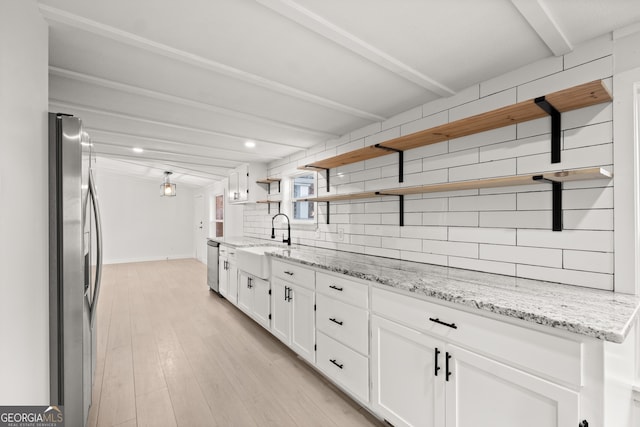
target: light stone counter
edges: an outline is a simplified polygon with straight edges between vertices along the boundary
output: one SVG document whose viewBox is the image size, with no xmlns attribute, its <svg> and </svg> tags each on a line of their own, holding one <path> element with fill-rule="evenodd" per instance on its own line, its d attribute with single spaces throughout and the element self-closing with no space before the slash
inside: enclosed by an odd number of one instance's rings
<svg viewBox="0 0 640 427">
<path fill-rule="evenodd" d="M 221 244 L 235 248 L 248 247 L 263 246 L 286 247 L 286 244 L 283 243 L 276 239 L 263 239 L 247 237 L 237 236 L 231 236 L 229 237 L 208 237 L 207 240 L 217 242 Z"/>
<path fill-rule="evenodd" d="M 304 246 L 289 248 L 275 248 L 267 253 L 271 256 L 366 280 L 410 292 L 518 319 L 612 342 L 621 343 L 629 332 L 640 308 L 640 297 L 581 287 L 445 267 Z"/>
</svg>

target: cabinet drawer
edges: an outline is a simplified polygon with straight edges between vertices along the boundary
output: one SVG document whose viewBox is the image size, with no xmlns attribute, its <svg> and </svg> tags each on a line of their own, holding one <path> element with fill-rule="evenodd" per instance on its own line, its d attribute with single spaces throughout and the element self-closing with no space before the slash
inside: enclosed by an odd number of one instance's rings
<svg viewBox="0 0 640 427">
<path fill-rule="evenodd" d="M 236 248 L 222 245 L 220 245 L 219 248 L 219 256 L 223 256 L 233 260 L 235 260 L 236 254 Z"/>
<path fill-rule="evenodd" d="M 368 311 L 358 308 L 356 308 L 334 299 L 321 294 L 317 294 L 316 299 L 317 308 L 316 315 L 316 327 L 327 335 L 363 354 L 367 355 L 369 351 L 368 328 Z"/>
<path fill-rule="evenodd" d="M 333 380 L 355 396 L 365 402 L 369 402 L 369 388 L 368 359 L 320 332 L 317 336 L 317 364 L 320 369 Z"/>
<path fill-rule="evenodd" d="M 344 277 L 318 272 L 316 277 L 317 281 L 317 291 L 331 297 L 356 306 L 366 309 L 368 308 L 368 285 L 367 285 L 350 280 Z"/>
<path fill-rule="evenodd" d="M 582 344 L 579 342 L 489 318 L 455 309 L 395 292 L 374 288 L 372 294 L 372 311 L 380 316 L 397 321 L 410 327 L 445 339 L 449 342 L 459 344 L 514 366 L 578 386 L 582 386 Z M 429 319 L 437 319 L 442 322 L 456 326 L 455 329 Z"/>
<path fill-rule="evenodd" d="M 272 258 L 272 275 L 282 279 L 310 289 L 315 289 L 315 273 L 312 269 L 306 268 L 300 265 L 292 264 L 288 263 Z"/>
</svg>

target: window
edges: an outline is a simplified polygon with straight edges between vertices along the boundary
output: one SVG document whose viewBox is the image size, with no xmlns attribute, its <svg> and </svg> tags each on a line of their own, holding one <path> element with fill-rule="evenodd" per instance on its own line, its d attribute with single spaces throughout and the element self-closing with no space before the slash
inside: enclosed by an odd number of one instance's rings
<svg viewBox="0 0 640 427">
<path fill-rule="evenodd" d="M 311 173 L 306 173 L 292 177 L 292 204 L 293 220 L 302 221 L 315 221 L 315 202 L 296 201 L 296 199 L 301 198 L 311 197 L 315 196 L 315 187 L 316 183 L 315 174 Z"/>
<path fill-rule="evenodd" d="M 211 222 L 214 226 L 215 230 L 215 237 L 223 237 L 224 225 L 224 195 L 220 194 L 212 197 L 212 201 L 214 205 L 211 211 L 214 215 L 213 221 Z"/>
</svg>

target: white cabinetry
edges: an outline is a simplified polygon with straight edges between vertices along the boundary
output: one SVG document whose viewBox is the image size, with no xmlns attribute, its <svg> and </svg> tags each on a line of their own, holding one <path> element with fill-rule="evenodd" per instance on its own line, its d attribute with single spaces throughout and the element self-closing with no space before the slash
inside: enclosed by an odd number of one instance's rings
<svg viewBox="0 0 640 427">
<path fill-rule="evenodd" d="M 372 315 L 372 338 L 373 410 L 396 426 L 435 426 L 470 427 L 479 425 L 497 427 L 517 426 L 558 427 L 578 425 L 580 413 L 580 395 L 581 373 L 573 369 L 563 372 L 555 364 L 568 365 L 571 359 L 580 370 L 581 347 L 579 343 L 451 309 L 409 297 L 374 289 L 372 303 L 376 315 Z M 539 351 L 531 350 L 535 347 L 541 347 Z"/>
<path fill-rule="evenodd" d="M 240 270 L 239 274 L 238 297 L 238 307 L 244 311 L 265 328 L 269 329 L 270 321 L 270 286 L 268 281 L 261 279 Z"/>
<path fill-rule="evenodd" d="M 298 266 L 272 260 L 272 333 L 308 361 L 315 362 L 315 315 L 314 311 L 315 297 L 315 271 Z"/>
<path fill-rule="evenodd" d="M 316 276 L 317 303 L 316 322 L 318 331 L 317 338 L 317 367 L 348 392 L 364 403 L 369 403 L 369 334 L 368 285 L 343 278 L 339 276 L 318 272 Z"/>
<path fill-rule="evenodd" d="M 249 164 L 243 164 L 238 166 L 229 173 L 228 195 L 230 203 L 243 203 L 254 202 L 258 200 L 266 198 L 266 190 L 255 182 L 262 176 L 266 175 L 266 165 L 259 163 L 251 163 Z"/>
<path fill-rule="evenodd" d="M 238 293 L 238 273 L 236 259 L 235 249 L 220 244 L 219 253 L 219 291 L 221 295 L 234 304 L 237 305 Z"/>
</svg>

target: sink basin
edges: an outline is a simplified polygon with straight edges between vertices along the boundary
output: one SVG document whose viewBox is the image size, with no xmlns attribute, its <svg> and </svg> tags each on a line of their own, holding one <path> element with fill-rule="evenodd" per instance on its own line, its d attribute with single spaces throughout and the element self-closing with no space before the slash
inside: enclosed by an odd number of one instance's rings
<svg viewBox="0 0 640 427">
<path fill-rule="evenodd" d="M 238 269 L 263 279 L 268 279 L 270 275 L 270 263 L 268 258 L 264 253 L 274 249 L 274 247 L 266 246 L 259 247 L 248 247 L 236 249 Z"/>
</svg>

